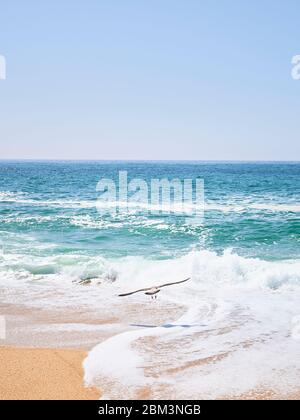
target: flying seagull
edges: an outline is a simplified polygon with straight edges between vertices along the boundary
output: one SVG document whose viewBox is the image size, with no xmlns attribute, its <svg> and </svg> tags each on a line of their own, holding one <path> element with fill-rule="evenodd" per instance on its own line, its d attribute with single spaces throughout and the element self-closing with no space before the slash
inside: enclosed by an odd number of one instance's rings
<svg viewBox="0 0 300 420">
<path fill-rule="evenodd" d="M 162 285 L 151 287 L 140 289 L 127 293 L 121 294 L 117 296 L 122 297 L 123 297 L 131 295 L 137 293 L 141 292 L 145 292 L 145 294 L 151 296 L 152 300 L 155 295 L 155 299 L 157 297 L 156 295 L 160 292 L 161 288 L 168 286 L 174 285 L 176 284 L 180 284 L 188 281 L 191 278 L 187 278 L 187 279 L 175 282 L 167 283 Z"/>
</svg>

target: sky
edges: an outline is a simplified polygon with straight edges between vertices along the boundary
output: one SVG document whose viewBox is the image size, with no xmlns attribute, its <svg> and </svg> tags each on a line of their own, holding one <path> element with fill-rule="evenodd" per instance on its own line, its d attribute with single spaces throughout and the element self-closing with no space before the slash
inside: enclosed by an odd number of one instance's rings
<svg viewBox="0 0 300 420">
<path fill-rule="evenodd" d="M 37 0 L 11 0 L 2 3 L 0 10 L 0 54 L 6 58 L 6 80 L 0 80 L 0 159 L 52 159 L 231 160 L 300 160 L 300 80 L 292 79 L 292 57 L 300 54 L 300 0 L 93 0 L 71 0 L 42 2 Z"/>
</svg>

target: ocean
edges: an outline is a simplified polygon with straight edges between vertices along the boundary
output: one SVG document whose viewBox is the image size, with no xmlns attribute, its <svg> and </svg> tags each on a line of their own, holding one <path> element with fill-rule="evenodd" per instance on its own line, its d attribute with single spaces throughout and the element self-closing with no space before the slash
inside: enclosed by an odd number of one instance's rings
<svg viewBox="0 0 300 420">
<path fill-rule="evenodd" d="M 0 161 L 0 273 L 1 313 L 8 318 L 7 344 L 79 346 L 93 348 L 85 362 L 85 379 L 87 383 L 101 387 L 109 398 L 135 397 L 147 389 L 148 395 L 158 398 L 210 398 L 247 393 L 260 389 L 290 393 L 300 388 L 300 162 L 136 162 Z M 187 216 L 175 211 L 169 212 L 151 211 L 151 203 L 131 203 L 128 210 L 117 202 L 117 212 L 99 208 L 97 184 L 101 178 L 117 181 L 119 171 L 127 171 L 129 179 L 141 179 L 150 185 L 151 179 L 204 179 L 204 210 L 202 223 L 190 223 Z M 163 289 L 155 301 L 142 294 L 120 299 L 118 293 L 172 281 L 178 281 L 188 277 L 192 279 L 185 284 Z M 11 307 L 42 311 L 42 323 L 27 317 L 23 326 Z M 65 323 L 66 312 L 71 315 Z M 47 340 L 52 335 L 57 341 Z M 53 313 L 62 315 L 53 319 Z"/>
</svg>

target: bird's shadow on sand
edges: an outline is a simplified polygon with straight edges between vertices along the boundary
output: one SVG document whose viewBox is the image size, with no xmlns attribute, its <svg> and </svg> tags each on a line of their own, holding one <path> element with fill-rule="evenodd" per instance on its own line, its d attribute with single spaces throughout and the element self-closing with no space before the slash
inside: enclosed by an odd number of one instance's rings
<svg viewBox="0 0 300 420">
<path fill-rule="evenodd" d="M 166 329 L 178 327 L 185 328 L 190 328 L 195 327 L 198 325 L 182 324 L 170 324 L 156 325 L 138 324 L 131 324 L 129 325 L 133 327 L 148 328 L 166 328 Z"/>
</svg>

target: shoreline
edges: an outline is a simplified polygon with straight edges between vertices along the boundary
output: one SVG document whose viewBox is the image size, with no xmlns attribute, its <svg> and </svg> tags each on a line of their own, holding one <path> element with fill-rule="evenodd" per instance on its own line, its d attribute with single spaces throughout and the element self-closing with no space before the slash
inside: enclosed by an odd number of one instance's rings
<svg viewBox="0 0 300 420">
<path fill-rule="evenodd" d="M 0 400 L 99 400 L 101 396 L 100 390 L 93 388 L 88 388 L 84 386 L 83 379 L 83 369 L 82 364 L 88 352 L 76 349 L 59 349 L 37 348 L 7 347 L 4 346 L 0 348 Z M 248 393 L 235 396 L 226 396 L 217 399 L 232 400 L 300 400 L 300 391 L 286 395 L 279 395 L 271 390 L 265 389 L 258 389 Z"/>
<path fill-rule="evenodd" d="M 94 388 L 84 388 L 82 363 L 86 355 L 85 351 L 74 349 L 55 349 L 6 347 L 0 347 L 0 400 L 99 400 L 100 396 L 100 391 Z"/>
</svg>

